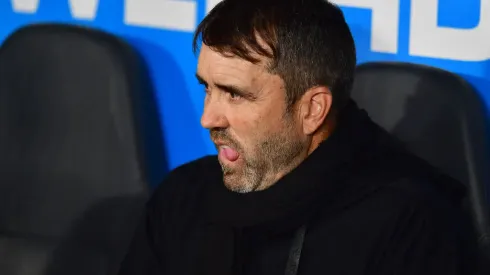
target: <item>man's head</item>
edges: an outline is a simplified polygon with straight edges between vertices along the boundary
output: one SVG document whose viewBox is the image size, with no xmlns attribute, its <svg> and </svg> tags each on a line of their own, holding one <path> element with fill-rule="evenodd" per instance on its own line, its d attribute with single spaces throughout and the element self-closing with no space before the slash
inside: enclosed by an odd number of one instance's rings
<svg viewBox="0 0 490 275">
<path fill-rule="evenodd" d="M 198 64 L 197 77 L 206 89 L 205 106 L 201 121 L 202 125 L 210 130 L 211 136 L 219 151 L 219 159 L 223 168 L 225 185 L 230 189 L 239 192 L 248 192 L 265 189 L 294 168 L 308 156 L 328 134 L 337 111 L 348 102 L 356 61 L 354 42 L 341 10 L 324 0 L 224 0 L 217 5 L 199 25 L 194 37 L 194 50 L 198 49 L 198 43 L 202 41 Z"/>
</svg>

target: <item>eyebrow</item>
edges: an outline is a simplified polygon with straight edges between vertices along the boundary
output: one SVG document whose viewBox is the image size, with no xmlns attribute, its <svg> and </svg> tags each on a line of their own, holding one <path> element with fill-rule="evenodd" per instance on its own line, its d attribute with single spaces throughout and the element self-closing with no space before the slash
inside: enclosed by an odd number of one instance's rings
<svg viewBox="0 0 490 275">
<path fill-rule="evenodd" d="M 225 84 L 216 83 L 215 85 L 217 88 L 226 92 L 233 93 L 237 94 L 243 97 L 248 98 L 251 100 L 255 100 L 257 96 L 250 92 L 248 92 L 241 88 L 235 85 L 231 85 Z M 199 83 L 203 85 L 208 86 L 208 83 L 197 73 L 196 72 L 196 77 Z"/>
</svg>

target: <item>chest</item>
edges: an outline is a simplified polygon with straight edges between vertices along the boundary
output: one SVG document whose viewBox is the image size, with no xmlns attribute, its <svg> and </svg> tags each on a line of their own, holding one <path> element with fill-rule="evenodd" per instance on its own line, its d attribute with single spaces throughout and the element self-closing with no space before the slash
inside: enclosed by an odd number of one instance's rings
<svg viewBox="0 0 490 275">
<path fill-rule="evenodd" d="M 167 274 L 207 275 L 212 274 L 235 275 L 284 275 L 290 256 L 291 248 L 297 244 L 297 236 L 296 231 L 274 235 L 265 235 L 223 227 L 208 226 L 190 230 L 175 239 L 172 246 L 167 246 L 165 250 L 165 263 Z M 380 248 L 377 244 L 375 238 L 360 227 L 354 226 L 350 223 L 340 220 L 334 220 L 316 224 L 309 227 L 304 236 L 304 241 L 300 243 L 301 251 L 297 275 L 322 274 L 326 271 L 330 274 L 365 274 L 369 268 L 369 264 L 380 252 Z"/>
</svg>

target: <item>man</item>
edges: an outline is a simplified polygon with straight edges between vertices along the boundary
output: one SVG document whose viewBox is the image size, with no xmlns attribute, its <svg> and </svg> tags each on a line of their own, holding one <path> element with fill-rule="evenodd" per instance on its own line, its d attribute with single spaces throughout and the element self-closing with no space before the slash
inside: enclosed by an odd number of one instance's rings
<svg viewBox="0 0 490 275">
<path fill-rule="evenodd" d="M 356 61 L 354 42 L 342 13 L 338 8 L 324 0 L 224 0 L 215 7 L 197 28 L 194 46 L 202 41 L 196 74 L 206 93 L 202 125 L 207 128 L 218 150 L 218 156 L 205 157 L 178 168 L 162 183 L 147 206 L 145 219 L 121 268 L 121 274 L 157 275 L 214 274 L 218 275 L 341 274 L 472 274 L 472 239 L 465 233 L 463 221 L 458 210 L 463 191 L 460 185 L 441 175 L 421 160 L 408 153 L 349 99 Z"/>
</svg>

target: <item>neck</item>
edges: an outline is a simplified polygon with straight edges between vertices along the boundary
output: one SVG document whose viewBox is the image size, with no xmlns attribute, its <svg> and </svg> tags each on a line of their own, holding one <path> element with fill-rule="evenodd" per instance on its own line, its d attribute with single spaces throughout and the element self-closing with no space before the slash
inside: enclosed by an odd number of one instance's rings
<svg viewBox="0 0 490 275">
<path fill-rule="evenodd" d="M 317 132 L 315 132 L 312 136 L 310 144 L 308 151 L 308 155 L 309 155 L 315 150 L 316 150 L 321 143 L 328 139 L 328 137 L 332 134 L 335 129 L 337 125 L 337 121 L 333 115 L 328 117 L 327 118 L 324 124 L 319 128 Z"/>
</svg>

